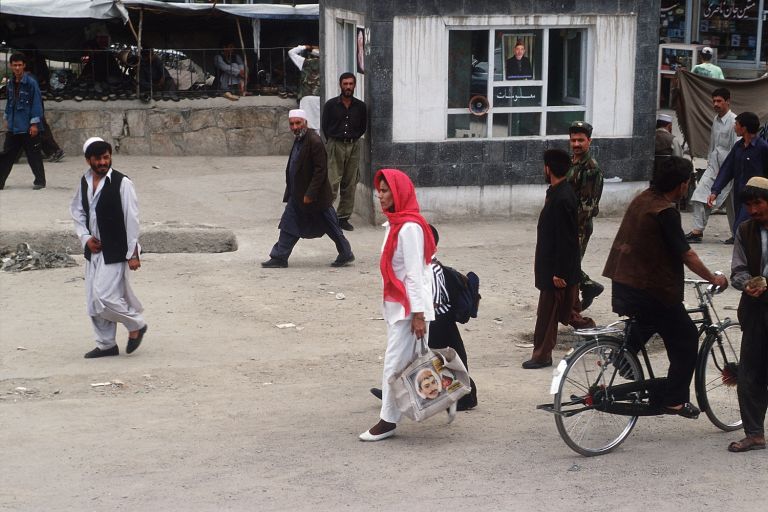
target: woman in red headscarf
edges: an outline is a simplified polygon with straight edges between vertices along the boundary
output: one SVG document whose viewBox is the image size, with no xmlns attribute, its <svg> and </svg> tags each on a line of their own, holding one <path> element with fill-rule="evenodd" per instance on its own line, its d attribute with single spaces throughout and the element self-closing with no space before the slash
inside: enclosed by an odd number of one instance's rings
<svg viewBox="0 0 768 512">
<path fill-rule="evenodd" d="M 358 437 L 364 441 L 378 441 L 393 435 L 401 414 L 397 406 L 389 379 L 403 371 L 417 356 L 417 340 L 427 335 L 429 322 L 434 319 L 434 306 L 432 300 L 432 278 L 430 263 L 435 251 L 435 245 L 431 230 L 425 219 L 421 216 L 413 184 L 406 174 L 397 169 L 382 169 L 377 172 L 374 180 L 382 210 L 387 217 L 385 240 L 380 261 L 380 267 L 383 280 L 383 315 L 387 325 L 387 348 L 385 353 L 382 383 L 382 404 L 379 422 Z"/>
</svg>

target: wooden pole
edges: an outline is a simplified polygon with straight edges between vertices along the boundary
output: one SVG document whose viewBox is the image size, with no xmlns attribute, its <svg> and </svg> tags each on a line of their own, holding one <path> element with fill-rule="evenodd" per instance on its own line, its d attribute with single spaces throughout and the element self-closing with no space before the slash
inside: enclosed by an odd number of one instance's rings
<svg viewBox="0 0 768 512">
<path fill-rule="evenodd" d="M 236 18 L 236 24 L 240 42 L 243 56 L 244 66 L 244 79 L 245 81 L 242 94 L 244 97 L 247 89 L 248 79 L 248 66 L 247 53 L 245 47 L 239 18 Z"/>
<path fill-rule="evenodd" d="M 143 8 L 141 8 L 140 11 L 139 29 L 137 38 L 138 62 L 137 60 L 136 81 L 137 79 L 136 90 L 137 98 L 140 98 L 141 93 L 140 88 L 141 61 L 142 47 L 143 23 Z"/>
</svg>

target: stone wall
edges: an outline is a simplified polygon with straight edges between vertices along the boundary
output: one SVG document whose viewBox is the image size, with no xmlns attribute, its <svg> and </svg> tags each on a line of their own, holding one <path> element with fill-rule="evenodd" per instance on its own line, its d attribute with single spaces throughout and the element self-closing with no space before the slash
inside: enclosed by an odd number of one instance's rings
<svg viewBox="0 0 768 512">
<path fill-rule="evenodd" d="M 91 136 L 101 136 L 115 147 L 117 153 L 130 155 L 189 156 L 255 156 L 288 155 L 293 142 L 287 119 L 288 111 L 296 106 L 295 100 L 256 96 L 242 98 L 235 103 L 223 98 L 152 102 L 145 104 L 139 101 L 83 102 L 67 101 L 46 103 L 46 116 L 59 145 L 71 156 L 82 153 L 82 143 Z"/>
</svg>

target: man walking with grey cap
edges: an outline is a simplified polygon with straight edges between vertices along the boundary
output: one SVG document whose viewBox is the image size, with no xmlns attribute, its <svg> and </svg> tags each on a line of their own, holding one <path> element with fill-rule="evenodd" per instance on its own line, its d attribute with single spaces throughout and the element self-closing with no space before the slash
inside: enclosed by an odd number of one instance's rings
<svg viewBox="0 0 768 512">
<path fill-rule="evenodd" d="M 288 259 L 295 245 L 300 238 L 318 238 L 327 234 L 336 244 L 338 256 L 330 265 L 336 267 L 348 266 L 355 258 L 348 241 L 343 234 L 333 203 L 327 168 L 327 155 L 322 141 L 316 132 L 307 127 L 307 113 L 299 108 L 289 111 L 289 125 L 295 137 L 286 169 L 286 186 L 283 201 L 286 205 L 279 224 L 280 234 L 270 253 L 270 259 L 261 263 L 263 268 L 284 268 L 288 266 Z"/>
<path fill-rule="evenodd" d="M 116 325 L 121 322 L 129 332 L 126 351 L 129 355 L 139 347 L 147 330 L 147 324 L 142 315 L 143 307 L 132 291 L 128 278 L 128 270 L 137 271 L 141 266 L 140 259 L 138 203 L 133 183 L 129 178 L 113 168 L 111 164 L 112 146 L 99 137 L 92 137 L 85 142 L 83 149 L 89 168 L 82 177 L 70 206 L 70 212 L 75 224 L 76 233 L 82 244 L 86 260 L 85 277 L 88 314 L 91 318 L 97 347 L 86 353 L 84 358 L 95 358 L 120 355 L 116 340 Z"/>
<path fill-rule="evenodd" d="M 768 177 L 751 177 L 740 197 L 750 218 L 741 224 L 736 231 L 731 276 L 733 286 L 743 292 L 738 307 L 738 318 L 743 333 L 738 371 L 737 391 L 745 435 L 743 439 L 729 444 L 728 451 L 740 452 L 766 448 L 764 429 L 766 409 L 768 405 L 768 313 L 768 288 L 765 283 L 768 276 Z"/>
</svg>

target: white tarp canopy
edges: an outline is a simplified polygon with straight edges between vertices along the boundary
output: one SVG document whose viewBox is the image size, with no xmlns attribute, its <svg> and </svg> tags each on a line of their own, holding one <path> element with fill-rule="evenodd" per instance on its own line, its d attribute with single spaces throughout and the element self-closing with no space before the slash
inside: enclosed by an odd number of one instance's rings
<svg viewBox="0 0 768 512">
<path fill-rule="evenodd" d="M 174 14 L 193 14 L 202 15 L 213 10 L 236 16 L 263 19 L 319 19 L 319 4 L 307 4 L 295 6 L 274 4 L 204 4 L 168 3 L 155 0 L 0 0 L 0 14 L 34 17 L 67 18 L 82 18 L 105 19 L 121 18 L 126 22 L 128 17 L 127 9 L 137 9 L 142 8 Z"/>
</svg>

